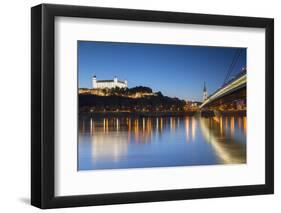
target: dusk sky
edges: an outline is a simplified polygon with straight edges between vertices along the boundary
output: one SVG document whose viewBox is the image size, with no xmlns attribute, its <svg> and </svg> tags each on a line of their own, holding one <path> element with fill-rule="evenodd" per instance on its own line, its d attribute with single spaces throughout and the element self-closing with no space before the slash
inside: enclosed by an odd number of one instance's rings
<svg viewBox="0 0 281 213">
<path fill-rule="evenodd" d="M 121 80 L 127 80 L 129 88 L 137 86 L 149 86 L 154 92 L 161 91 L 163 95 L 187 100 L 202 101 L 202 93 L 205 80 L 209 95 L 221 86 L 238 48 L 210 47 L 178 45 L 154 44 L 128 43 L 106 42 L 78 41 L 78 66 L 79 88 L 92 88 L 92 76 L 96 74 L 97 80 L 112 80 L 115 75 Z M 241 54 L 230 76 L 232 76 L 240 72 L 241 68 L 246 66 L 246 49 L 242 48 Z"/>
</svg>

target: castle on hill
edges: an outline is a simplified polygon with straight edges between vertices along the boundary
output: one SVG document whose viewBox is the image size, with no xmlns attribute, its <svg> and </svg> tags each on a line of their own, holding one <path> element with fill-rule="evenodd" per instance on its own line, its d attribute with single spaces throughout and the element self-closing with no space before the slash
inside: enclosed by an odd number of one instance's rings
<svg viewBox="0 0 281 213">
<path fill-rule="evenodd" d="M 92 79 L 92 88 L 95 89 L 103 89 L 107 88 L 109 89 L 117 87 L 122 88 L 127 88 L 128 86 L 127 80 L 118 80 L 118 78 L 116 76 L 112 79 L 114 80 L 97 80 L 96 76 L 94 75 Z"/>
</svg>

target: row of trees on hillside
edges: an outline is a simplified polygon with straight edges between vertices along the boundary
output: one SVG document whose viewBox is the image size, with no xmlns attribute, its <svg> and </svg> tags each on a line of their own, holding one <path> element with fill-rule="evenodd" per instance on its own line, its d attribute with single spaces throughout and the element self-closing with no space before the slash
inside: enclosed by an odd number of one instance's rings
<svg viewBox="0 0 281 213">
<path fill-rule="evenodd" d="M 156 111 L 184 111 L 185 101 L 181 100 L 177 98 L 172 98 L 164 96 L 160 93 L 155 94 L 157 95 L 139 98 L 132 98 L 115 95 L 107 96 L 101 96 L 85 94 L 79 94 L 79 112 L 87 112 L 92 111 L 90 112 L 111 111 L 132 111 L 130 112 L 147 111 L 151 112 Z M 113 91 L 115 92 L 124 91 L 130 92 L 141 91 L 145 91 L 143 90 L 150 91 L 143 87 L 141 88 L 135 88 L 126 90 L 121 88 Z"/>
</svg>

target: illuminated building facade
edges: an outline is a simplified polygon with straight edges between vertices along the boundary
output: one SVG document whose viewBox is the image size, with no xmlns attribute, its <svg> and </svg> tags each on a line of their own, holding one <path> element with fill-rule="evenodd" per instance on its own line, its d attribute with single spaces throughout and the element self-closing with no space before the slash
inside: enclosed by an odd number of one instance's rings
<svg viewBox="0 0 281 213">
<path fill-rule="evenodd" d="M 96 76 L 93 76 L 92 81 L 92 88 L 95 89 L 102 89 L 107 88 L 109 89 L 117 87 L 122 88 L 127 88 L 128 86 L 128 84 L 126 80 L 122 81 L 117 79 L 116 75 L 113 79 L 114 80 L 97 80 Z"/>
</svg>

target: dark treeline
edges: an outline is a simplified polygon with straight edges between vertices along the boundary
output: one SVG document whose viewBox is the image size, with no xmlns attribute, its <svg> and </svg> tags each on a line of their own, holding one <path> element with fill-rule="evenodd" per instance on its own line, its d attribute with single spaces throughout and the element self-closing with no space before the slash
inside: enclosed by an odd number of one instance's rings
<svg viewBox="0 0 281 213">
<path fill-rule="evenodd" d="M 82 112 L 117 111 L 129 111 L 133 112 L 150 111 L 184 111 L 185 101 L 181 100 L 177 98 L 172 98 L 164 96 L 160 93 L 156 93 L 156 95 L 138 98 L 133 98 L 115 95 L 105 96 L 101 96 L 86 94 L 79 94 L 79 111 Z"/>
</svg>

